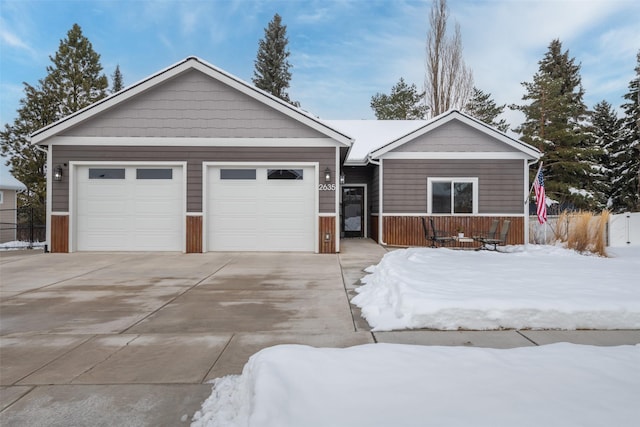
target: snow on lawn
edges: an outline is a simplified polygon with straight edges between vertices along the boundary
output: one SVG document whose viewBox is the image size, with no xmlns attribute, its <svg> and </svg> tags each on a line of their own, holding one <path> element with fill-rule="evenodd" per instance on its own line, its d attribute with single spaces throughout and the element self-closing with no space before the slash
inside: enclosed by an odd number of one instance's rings
<svg viewBox="0 0 640 427">
<path fill-rule="evenodd" d="M 212 395 L 194 416 L 192 427 L 256 427 L 401 426 L 619 426 L 636 426 L 640 417 L 640 346 L 598 347 L 562 343 L 539 347 L 528 347 L 505 350 L 480 348 L 415 346 L 386 344 L 372 344 L 342 349 L 319 349 L 305 346 L 283 345 L 269 348 L 256 353 L 245 366 L 242 375 L 230 376 L 215 380 Z"/>
<path fill-rule="evenodd" d="M 610 258 L 585 255 L 556 246 L 527 245 L 503 248 L 507 253 L 420 248 L 393 251 L 386 254 L 378 265 L 369 267 L 352 303 L 362 308 L 362 315 L 376 331 L 412 328 L 431 328 L 445 330 L 468 329 L 484 330 L 505 328 L 558 329 L 640 329 L 640 246 L 610 249 Z"/>
</svg>

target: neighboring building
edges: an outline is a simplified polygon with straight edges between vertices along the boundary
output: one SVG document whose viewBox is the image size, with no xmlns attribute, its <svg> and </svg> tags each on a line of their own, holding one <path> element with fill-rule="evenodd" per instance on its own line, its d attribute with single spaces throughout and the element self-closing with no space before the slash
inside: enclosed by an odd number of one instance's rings
<svg viewBox="0 0 640 427">
<path fill-rule="evenodd" d="M 9 170 L 9 167 L 5 165 L 6 159 L 0 156 L 0 243 L 15 241 L 17 238 L 16 234 L 17 222 L 17 192 L 26 190 L 26 186 L 13 177 Z"/>
<path fill-rule="evenodd" d="M 120 251 L 303 251 L 331 253 L 340 251 L 340 237 L 370 237 L 390 245 L 426 245 L 419 217 L 434 215 L 447 231 L 463 225 L 469 235 L 484 227 L 491 218 L 513 219 L 508 243 L 525 243 L 527 223 L 528 162 L 537 160 L 541 154 L 533 148 L 454 110 L 427 122 L 323 121 L 244 82 L 199 59 L 189 58 L 31 135 L 33 143 L 48 147 L 48 241 L 52 252 L 115 250 Z M 443 209 L 433 205 L 432 190 L 448 184 L 453 189 L 465 189 L 452 203 L 468 198 L 469 213 L 435 213 Z"/>
</svg>

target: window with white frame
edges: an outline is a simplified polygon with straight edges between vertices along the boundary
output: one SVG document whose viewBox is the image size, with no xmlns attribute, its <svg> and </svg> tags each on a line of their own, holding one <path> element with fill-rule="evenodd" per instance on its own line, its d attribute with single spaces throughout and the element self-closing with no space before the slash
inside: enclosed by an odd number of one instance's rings
<svg viewBox="0 0 640 427">
<path fill-rule="evenodd" d="M 427 187 L 427 210 L 429 214 L 477 214 L 478 210 L 478 178 L 428 178 Z"/>
<path fill-rule="evenodd" d="M 3 204 L 4 202 L 4 195 L 3 191 L 0 191 L 0 204 Z"/>
</svg>

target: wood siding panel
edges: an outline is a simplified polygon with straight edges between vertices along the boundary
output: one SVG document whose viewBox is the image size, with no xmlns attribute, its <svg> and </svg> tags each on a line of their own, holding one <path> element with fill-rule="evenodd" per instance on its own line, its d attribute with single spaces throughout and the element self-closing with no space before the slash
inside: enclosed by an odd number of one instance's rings
<svg viewBox="0 0 640 427">
<path fill-rule="evenodd" d="M 319 253 L 335 253 L 336 251 L 335 238 L 336 240 L 335 231 L 335 217 L 319 217 Z M 331 238 L 328 242 L 325 239 L 325 234 L 330 232 Z"/>
<path fill-rule="evenodd" d="M 125 162 L 148 161 L 176 161 L 187 162 L 187 212 L 202 213 L 202 162 L 220 162 L 231 161 L 254 162 L 319 162 L 319 172 L 322 178 L 319 182 L 324 183 L 323 172 L 328 166 L 332 172 L 332 183 L 336 184 L 335 162 L 336 150 L 332 147 L 177 147 L 165 147 L 83 146 L 53 146 L 53 164 L 67 164 L 71 161 L 120 161 Z M 63 181 L 53 183 L 52 194 L 52 207 L 54 211 L 69 211 L 69 167 L 64 170 Z M 319 191 L 319 209 L 321 213 L 335 213 L 335 191 Z"/>
<path fill-rule="evenodd" d="M 370 238 L 376 242 L 379 243 L 379 217 L 376 213 L 376 215 L 370 215 L 369 220 L 370 228 L 371 232 L 370 234 Z"/>
<path fill-rule="evenodd" d="M 489 229 L 493 220 L 497 218 L 500 222 L 498 232 L 504 220 L 510 220 L 511 222 L 506 241 L 506 245 L 524 244 L 524 217 L 499 216 L 495 217 L 489 216 L 484 217 L 473 216 L 465 217 L 433 216 L 435 228 L 445 236 L 456 236 L 460 227 L 466 236 L 470 237 L 486 233 Z M 425 236 L 420 216 L 384 216 L 383 223 L 384 241 L 387 245 L 396 246 L 431 246 Z M 454 243 L 447 246 L 474 248 L 479 247 L 480 243 Z M 424 216 L 427 220 L 427 225 L 429 228 L 429 217 Z M 430 235 L 432 229 L 428 228 L 428 232 Z"/>
<path fill-rule="evenodd" d="M 69 219 L 68 215 L 57 215 L 53 214 L 51 217 L 51 234 L 50 251 L 53 253 L 69 253 L 69 248 L 68 244 L 69 238 Z"/>
<path fill-rule="evenodd" d="M 186 253 L 203 253 L 203 224 L 201 216 L 186 216 Z"/>
<path fill-rule="evenodd" d="M 432 159 L 408 160 L 389 159 L 383 161 L 384 194 L 383 199 L 385 213 L 427 213 L 427 177 L 478 177 L 478 213 L 483 214 L 523 214 L 524 206 L 523 160 L 436 160 Z"/>
<path fill-rule="evenodd" d="M 245 94 L 197 70 L 190 70 L 108 110 L 65 132 L 69 136 L 122 137 L 205 137 L 234 138 L 243 137 L 306 138 L 325 137 L 321 133 Z"/>
<path fill-rule="evenodd" d="M 518 150 L 504 143 L 457 120 L 453 120 L 393 150 L 397 152 L 517 152 Z"/>
</svg>

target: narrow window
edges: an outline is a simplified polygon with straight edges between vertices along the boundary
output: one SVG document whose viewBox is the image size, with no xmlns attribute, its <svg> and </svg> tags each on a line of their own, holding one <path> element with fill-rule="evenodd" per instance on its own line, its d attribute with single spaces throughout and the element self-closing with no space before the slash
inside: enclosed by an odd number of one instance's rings
<svg viewBox="0 0 640 427">
<path fill-rule="evenodd" d="M 303 180 L 303 169 L 268 169 L 267 174 L 267 178 L 270 180 Z"/>
<path fill-rule="evenodd" d="M 220 180 L 256 180 L 256 169 L 220 169 Z"/>
<path fill-rule="evenodd" d="M 454 194 L 454 213 L 473 213 L 473 184 L 469 182 L 453 182 Z"/>
<path fill-rule="evenodd" d="M 125 179 L 125 168 L 89 168 L 89 179 Z"/>
<path fill-rule="evenodd" d="M 451 182 L 445 181 L 441 182 L 432 182 L 432 213 L 451 213 Z"/>
<path fill-rule="evenodd" d="M 172 174 L 173 170 L 171 168 L 163 169 L 142 169 L 138 168 L 140 169 L 136 169 L 136 179 L 145 180 L 157 180 L 172 179 Z"/>
</svg>

